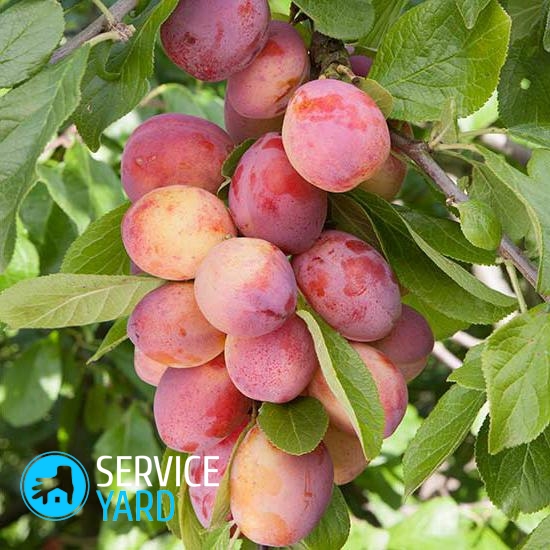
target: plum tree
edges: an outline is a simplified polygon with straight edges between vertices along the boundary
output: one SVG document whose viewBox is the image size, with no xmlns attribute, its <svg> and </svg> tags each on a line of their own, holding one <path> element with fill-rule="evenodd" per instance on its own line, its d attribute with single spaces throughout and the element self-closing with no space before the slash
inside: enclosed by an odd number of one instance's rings
<svg viewBox="0 0 550 550">
<path fill-rule="evenodd" d="M 161 28 L 161 40 L 168 57 L 178 66 L 196 78 L 206 81 L 221 81 L 249 65 L 262 49 L 267 40 L 270 15 L 269 5 L 266 0 L 181 0 Z"/>
<path fill-rule="evenodd" d="M 402 373 L 407 382 L 413 379 L 421 373 L 434 346 L 434 335 L 426 319 L 418 311 L 404 304 L 401 316 L 390 333 L 382 339 L 371 344 L 385 354 L 397 367 Z"/>
<path fill-rule="evenodd" d="M 208 321 L 218 329 L 230 335 L 248 337 L 260 336 L 280 327 L 294 311 L 297 299 L 297 288 L 292 269 L 285 255 L 275 245 L 263 240 L 243 237 L 224 241 L 212 249 L 198 269 L 195 281 L 195 295 L 199 307 Z"/>
<path fill-rule="evenodd" d="M 235 143 L 240 143 L 245 140 L 251 138 L 258 138 L 269 132 L 278 132 L 282 129 L 283 119 L 284 115 L 280 115 L 273 118 L 264 119 L 252 118 L 248 118 L 241 115 L 234 109 L 226 97 L 224 105 L 224 117 L 226 130 Z"/>
<path fill-rule="evenodd" d="M 309 56 L 301 36 L 291 25 L 285 22 L 275 20 L 270 23 L 267 42 L 262 50 L 250 65 L 240 72 L 234 73 L 229 77 L 227 87 L 227 98 L 235 110 L 244 117 L 266 119 L 275 117 L 283 113 L 291 96 L 298 87 L 309 75 Z"/>
<path fill-rule="evenodd" d="M 228 467 L 235 445 L 248 423 L 248 418 L 227 437 L 210 447 L 195 454 L 198 458 L 192 461 L 189 469 L 190 479 L 193 484 L 189 486 L 189 494 L 192 506 L 196 515 L 203 527 L 207 528 L 211 525 L 215 502 L 221 481 Z M 206 457 L 218 457 L 217 460 L 211 459 L 207 465 L 216 471 L 208 475 L 208 486 L 204 477 Z"/>
<path fill-rule="evenodd" d="M 225 348 L 227 370 L 233 382 L 242 393 L 255 400 L 282 403 L 294 399 L 306 388 L 318 366 L 317 358 L 312 339 L 305 323 L 295 315 L 291 315 L 281 327 L 265 335 L 253 338 L 247 338 L 228 336 Z"/>
<path fill-rule="evenodd" d="M 213 123 L 197 117 L 176 113 L 169 113 L 155 116 L 147 120 L 134 131 L 125 145 L 121 161 L 121 179 L 123 187 L 131 201 L 136 201 L 148 192 L 156 188 L 176 184 L 184 184 L 203 188 L 215 194 L 223 180 L 220 167 L 233 148 L 233 142 L 227 133 Z"/>
<path fill-rule="evenodd" d="M 293 167 L 310 183 L 331 192 L 342 192 L 350 190 L 376 173 L 388 157 L 390 150 L 390 139 L 388 127 L 384 116 L 372 98 L 354 86 L 341 81 L 330 79 L 324 79 L 309 82 L 301 86 L 296 92 L 289 103 L 284 119 L 282 132 L 284 148 Z M 321 139 L 329 135 L 331 139 Z"/>
<path fill-rule="evenodd" d="M 223 355 L 219 356 L 204 365 L 187 369 L 168 368 L 161 378 L 156 390 L 154 400 L 154 417 L 159 435 L 164 443 L 174 450 L 191 453 L 210 447 L 223 439 L 246 420 L 252 402 L 237 390 L 230 379 L 225 366 Z"/>
<path fill-rule="evenodd" d="M 223 202 L 210 193 L 200 188 L 178 185 L 174 185 L 153 190 L 133 204 L 125 215 L 122 224 L 122 237 L 125 248 L 133 262 L 142 270 L 152 275 L 170 280 L 189 280 L 194 278 L 199 265 L 211 248 L 228 237 L 236 235 L 236 229 Z"/>
<path fill-rule="evenodd" d="M 364 455 L 361 444 L 356 434 L 351 434 L 345 431 L 339 429 L 330 424 L 324 437 L 323 441 L 332 459 L 334 471 L 334 483 L 338 485 L 342 485 L 350 482 L 354 479 L 366 468 L 368 463 Z"/>
<path fill-rule="evenodd" d="M 219 355 L 224 350 L 225 335 L 216 329 L 207 321 L 198 307 L 194 294 L 194 286 L 192 282 L 175 282 L 166 284 L 146 295 L 137 305 L 129 318 L 127 330 L 130 339 L 136 347 L 153 360 L 175 367 L 194 367 L 205 363 Z"/>
<path fill-rule="evenodd" d="M 385 420 L 384 437 L 387 437 L 393 433 L 401 421 L 405 413 L 408 401 L 408 392 L 404 377 L 394 364 L 383 354 L 368 344 L 356 342 L 351 342 L 352 346 L 359 355 L 375 382 L 384 413 Z M 321 370 L 318 368 L 307 390 L 309 395 L 316 398 L 323 403 L 332 424 L 337 428 L 350 434 L 354 434 L 354 428 L 344 408 L 331 391 Z"/>
<path fill-rule="evenodd" d="M 248 433 L 235 454 L 230 476 L 230 507 L 235 522 L 245 536 L 258 544 L 279 547 L 297 543 L 315 527 L 328 505 L 332 494 L 333 468 L 329 453 L 322 443 L 312 452 L 300 456 L 290 455 L 278 449 L 270 443 L 259 427 L 255 426 Z"/>
<path fill-rule="evenodd" d="M 381 255 L 371 246 L 352 235 L 341 231 L 330 230 L 323 232 L 311 249 L 294 257 L 292 263 L 299 287 L 313 308 L 332 326 L 348 339 L 360 341 L 371 341 L 381 339 L 390 332 L 401 313 L 401 299 L 398 284 L 390 267 Z"/>
<path fill-rule="evenodd" d="M 233 219 L 239 230 L 245 236 L 265 239 L 276 245 L 284 252 L 290 254 L 297 254 L 310 248 L 322 231 L 327 212 L 327 193 L 308 183 L 296 172 L 289 162 L 284 150 L 281 137 L 274 133 L 268 133 L 258 140 L 242 157 L 233 176 L 229 192 L 229 206 Z"/>
<path fill-rule="evenodd" d="M 150 385 L 157 386 L 162 376 L 169 366 L 154 360 L 147 356 L 136 347 L 134 351 L 134 368 L 137 375 L 140 379 Z"/>
</svg>

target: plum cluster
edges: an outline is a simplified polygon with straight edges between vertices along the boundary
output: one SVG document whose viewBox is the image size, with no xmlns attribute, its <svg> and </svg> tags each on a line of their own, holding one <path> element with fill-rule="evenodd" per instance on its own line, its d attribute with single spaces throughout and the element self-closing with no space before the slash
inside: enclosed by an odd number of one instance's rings
<svg viewBox="0 0 550 550">
<path fill-rule="evenodd" d="M 351 343 L 376 383 L 385 416 L 384 436 L 390 436 L 403 418 L 408 400 L 406 383 L 421 372 L 433 345 L 433 335 L 423 316 L 401 303 L 400 285 L 380 252 L 352 234 L 325 228 L 329 192 L 343 192 L 360 185 L 392 199 L 404 178 L 405 165 L 390 154 L 389 126 L 373 99 L 349 83 L 325 79 L 309 81 L 309 55 L 303 40 L 291 24 L 271 20 L 266 0 L 182 0 L 161 29 L 162 44 L 173 61 L 193 76 L 210 81 L 227 79 L 226 132 L 211 122 L 175 112 L 152 117 L 136 129 L 128 141 L 122 157 L 122 184 L 132 203 L 122 222 L 122 238 L 136 272 L 144 272 L 168 281 L 142 299 L 129 318 L 128 334 L 135 347 L 135 370 L 140 378 L 155 386 L 154 415 L 159 435 L 169 448 L 202 456 L 218 456 L 218 482 L 230 465 L 230 506 L 232 519 L 249 540 L 271 546 L 290 546 L 305 537 L 316 525 L 330 501 L 333 483 L 346 484 L 368 465 L 351 422 L 325 380 L 306 324 L 296 313 L 298 291 L 327 322 Z M 253 421 L 259 402 L 286 403 L 301 395 L 315 396 L 324 406 L 331 422 L 323 442 L 312 452 L 296 457 L 276 448 Z M 203 463 L 195 460 L 192 475 L 199 486 L 189 488 L 192 505 L 203 527 L 210 526 L 217 488 L 202 484 Z M 248 137 L 258 138 L 240 159 L 230 183 L 227 205 L 215 194 L 223 183 L 222 165 L 237 143 Z"/>
</svg>

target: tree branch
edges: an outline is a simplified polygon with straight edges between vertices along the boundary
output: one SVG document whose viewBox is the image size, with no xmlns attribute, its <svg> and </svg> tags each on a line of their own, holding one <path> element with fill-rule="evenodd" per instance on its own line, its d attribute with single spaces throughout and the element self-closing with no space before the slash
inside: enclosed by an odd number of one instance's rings
<svg viewBox="0 0 550 550">
<path fill-rule="evenodd" d="M 427 145 L 423 142 L 415 141 L 391 131 L 392 145 L 414 162 L 443 192 L 448 198 L 457 203 L 469 201 L 468 197 L 462 190 L 458 188 L 448 175 L 433 158 Z M 525 256 L 523 252 L 513 243 L 509 237 L 504 236 L 499 247 L 499 254 L 506 260 L 511 261 L 524 278 L 536 289 L 538 276 L 537 269 Z M 550 296 L 540 294 L 544 301 L 550 302 Z"/>
<path fill-rule="evenodd" d="M 63 45 L 54 51 L 50 60 L 51 65 L 66 57 L 76 49 L 91 39 L 100 34 L 103 30 L 107 29 L 109 25 L 104 15 L 102 15 L 79 33 L 75 36 L 71 38 Z M 137 5 L 137 0 L 118 0 L 110 9 L 111 14 L 116 21 L 121 21 L 123 17 L 133 10 Z"/>
</svg>

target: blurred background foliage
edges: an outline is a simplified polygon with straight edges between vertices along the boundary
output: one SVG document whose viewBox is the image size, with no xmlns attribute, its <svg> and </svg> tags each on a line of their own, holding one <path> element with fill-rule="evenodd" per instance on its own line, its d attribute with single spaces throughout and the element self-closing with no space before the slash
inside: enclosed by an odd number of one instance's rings
<svg viewBox="0 0 550 550">
<path fill-rule="evenodd" d="M 108 330 L 108 324 L 52 331 L 34 330 L 11 331 L 0 329 L 0 548 L 85 548 L 143 550 L 180 548 L 180 542 L 166 532 L 164 524 L 152 522 L 103 522 L 100 505 L 92 495 L 81 514 L 61 523 L 43 521 L 27 511 L 19 491 L 20 475 L 30 459 L 40 453 L 59 449 L 77 456 L 89 472 L 95 471 L 95 458 L 100 455 L 161 456 L 163 449 L 154 429 L 152 414 L 153 390 L 134 375 L 132 348 L 127 341 L 95 363 L 87 364 Z M 512 548 L 522 541 L 548 511 L 521 517 L 513 524 L 489 502 L 474 465 L 474 437 L 470 435 L 438 472 L 403 504 L 402 455 L 420 423 L 448 387 L 449 368 L 432 357 L 426 371 L 410 385 L 410 405 L 404 421 L 395 434 L 385 442 L 383 452 L 355 482 L 343 487 L 352 515 L 352 531 L 346 550 L 418 550 L 463 549 L 496 550 Z M 159 112 L 174 111 L 204 117 L 222 126 L 224 85 L 200 83 L 180 72 L 157 47 L 155 75 L 150 92 L 139 107 L 106 130 L 100 150 L 92 155 L 80 141 L 73 126 L 68 126 L 46 149 L 39 170 L 39 180 L 25 199 L 20 214 L 15 255 L 7 271 L 0 276 L 0 290 L 26 278 L 56 272 L 70 244 L 93 220 L 125 201 L 119 180 L 120 156 L 128 136 L 140 122 Z M 411 170 L 400 198 L 403 203 L 436 215 L 445 215 L 438 194 L 420 175 Z M 98 15 L 91 1 L 63 0 L 69 34 L 75 33 Z M 482 113 L 463 122 L 469 131 L 492 124 L 490 104 Z M 286 0 L 271 1 L 273 12 L 285 13 L 289 7 Z M 461 359 L 467 350 L 454 342 L 445 343 Z M 484 337 L 491 329 L 477 326 L 478 336 Z M 15 2 L 0 0 L 0 11 Z"/>
</svg>

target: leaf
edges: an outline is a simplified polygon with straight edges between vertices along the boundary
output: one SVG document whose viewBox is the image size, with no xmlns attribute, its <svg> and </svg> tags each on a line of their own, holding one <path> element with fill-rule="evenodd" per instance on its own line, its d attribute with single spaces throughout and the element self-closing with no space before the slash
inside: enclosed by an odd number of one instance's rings
<svg viewBox="0 0 550 550">
<path fill-rule="evenodd" d="M 458 383 L 462 387 L 484 392 L 486 387 L 482 369 L 482 352 L 484 348 L 484 344 L 479 344 L 467 351 L 462 367 L 452 372 L 446 381 Z"/>
<path fill-rule="evenodd" d="M 478 247 L 466 239 L 458 223 L 448 219 L 429 216 L 418 211 L 404 208 L 399 208 L 398 213 L 406 220 L 407 224 L 433 248 L 442 254 L 453 259 L 471 264 L 488 265 L 494 264 L 496 260 L 496 254 Z"/>
<path fill-rule="evenodd" d="M 352 194 L 368 214 L 373 223 L 385 253 L 400 282 L 427 305 L 449 317 L 473 323 L 491 323 L 501 319 L 516 308 L 515 300 L 488 288 L 459 265 L 439 253 L 415 231 L 405 219 L 401 217 L 392 206 L 378 197 L 360 190 L 355 190 Z"/>
<path fill-rule="evenodd" d="M 172 493 L 174 500 L 175 507 L 172 519 L 167 521 L 167 525 L 170 531 L 179 539 L 181 539 L 181 533 L 179 524 L 180 504 L 179 493 L 182 483 L 185 483 L 183 476 L 183 470 L 179 469 L 180 477 L 178 480 L 177 476 L 178 470 L 175 466 L 175 462 L 179 458 L 181 464 L 185 464 L 187 459 L 187 455 L 166 447 L 163 456 L 161 468 L 164 476 L 169 471 L 166 483 L 166 485 L 162 488 Z M 162 506 L 164 515 L 167 516 L 170 510 L 170 499 L 162 494 Z M 168 463 L 170 460 L 170 468 L 168 471 Z"/>
<path fill-rule="evenodd" d="M 458 9 L 464 21 L 464 23 L 467 29 L 471 29 L 474 27 L 477 20 L 481 12 L 486 8 L 490 1 L 491 0 L 455 0 Z"/>
<path fill-rule="evenodd" d="M 430 136 L 430 142 L 434 141 L 444 143 L 457 143 L 459 140 L 459 132 L 456 111 L 456 102 L 454 97 L 450 97 L 443 105 L 439 119 L 433 126 Z"/>
<path fill-rule="evenodd" d="M 514 42 L 510 48 L 506 62 L 502 70 L 501 78 L 498 89 L 499 101 L 499 112 L 503 122 L 513 134 L 532 141 L 546 147 L 550 146 L 550 105 L 548 101 L 548 90 L 550 86 L 550 71 L 546 69 L 550 63 L 550 53 L 543 48 L 541 30 L 533 29 L 524 37 Z"/>
<path fill-rule="evenodd" d="M 204 543 L 205 536 L 207 536 L 207 532 L 204 530 L 197 517 L 192 506 L 187 485 L 182 480 L 182 485 L 179 494 L 179 531 L 181 534 L 181 539 L 183 543 L 184 549 L 195 550 L 201 550 L 205 548 Z"/>
<path fill-rule="evenodd" d="M 63 36 L 64 24 L 62 5 L 53 0 L 28 0 L 13 5 L 0 15 L 0 88 L 6 88 L 11 87 L 27 79 L 39 70 L 48 60 L 51 53 Z"/>
<path fill-rule="evenodd" d="M 127 331 L 127 327 L 128 317 L 123 317 L 116 320 L 107 333 L 96 352 L 94 354 L 86 363 L 88 365 L 99 360 L 102 357 L 111 351 L 128 338 Z"/>
<path fill-rule="evenodd" d="M 376 386 L 370 373 L 357 353 L 341 335 L 335 331 L 302 300 L 297 313 L 306 323 L 313 338 L 316 351 L 323 374 L 330 389 L 346 412 L 360 440 L 365 456 L 372 459 L 378 455 L 382 444 L 383 422 L 384 417 Z"/>
<path fill-rule="evenodd" d="M 344 2 L 336 3 L 332 0 L 296 0 L 294 3 L 313 20 L 315 29 L 321 33 L 334 38 L 350 41 L 364 36 L 370 29 L 374 21 L 374 10 L 369 0 L 345 0 Z"/>
<path fill-rule="evenodd" d="M 445 393 L 420 427 L 403 458 L 403 468 L 405 487 L 405 496 L 409 495 L 434 473 L 444 460 L 454 452 L 465 438 L 485 400 L 484 393 L 468 389 L 455 385 Z"/>
<path fill-rule="evenodd" d="M 489 435 L 489 424 L 487 419 L 478 435 L 476 446 L 476 463 L 481 476 L 485 484 L 487 492 L 493 504 L 502 509 L 507 516 L 514 519 L 519 512 L 532 513 L 541 509 L 550 504 L 550 463 L 547 459 L 550 455 L 550 429 L 544 432 L 532 442 L 494 454 L 490 454 L 488 441 Z"/>
<path fill-rule="evenodd" d="M 28 238 L 27 233 L 20 221 L 17 225 L 17 236 L 14 253 L 9 264 L 3 274 L 0 275 L 0 291 L 9 287 L 22 280 L 32 278 L 38 276 L 40 267 L 39 262 L 39 258 L 37 250 L 33 243 Z"/>
<path fill-rule="evenodd" d="M 261 407 L 257 419 L 259 426 L 273 445 L 286 453 L 294 455 L 302 455 L 313 451 L 321 442 L 328 427 L 328 417 L 323 406 L 317 399 L 310 397 L 299 397 L 289 403 L 279 404 L 264 402 Z"/>
<path fill-rule="evenodd" d="M 120 227 L 125 213 L 129 207 L 129 203 L 125 203 L 90 224 L 86 231 L 72 243 L 61 265 L 61 271 L 65 273 L 76 273 L 114 275 L 120 275 L 129 273 L 129 259 L 123 244 Z"/>
<path fill-rule="evenodd" d="M 488 205 L 474 199 L 459 203 L 455 206 L 460 214 L 461 228 L 465 236 L 471 243 L 480 248 L 488 250 L 496 250 L 498 247 L 502 238 L 502 228 L 496 215 Z"/>
<path fill-rule="evenodd" d="M 5 420 L 14 427 L 28 426 L 43 419 L 50 410 L 58 398 L 61 387 L 62 377 L 62 367 L 57 333 L 53 333 L 47 338 L 36 341 L 6 370 L 2 381 L 3 385 L 7 390 L 0 406 L 0 410 Z"/>
<path fill-rule="evenodd" d="M 230 536 L 232 527 L 231 523 L 227 523 L 213 530 L 209 530 L 207 534 L 205 534 L 204 540 L 202 548 L 207 548 L 210 550 L 227 550 L 230 546 Z"/>
<path fill-rule="evenodd" d="M 550 6 L 548 9 L 548 13 L 546 17 L 546 22 L 543 37 L 543 46 L 546 52 L 550 52 Z"/>
<path fill-rule="evenodd" d="M 380 43 L 387 31 L 399 17 L 404 8 L 408 5 L 408 0 L 394 0 L 390 2 L 386 0 L 372 0 L 372 4 L 375 11 L 374 23 L 368 33 L 359 40 L 359 45 L 372 48 L 378 48 Z"/>
<path fill-rule="evenodd" d="M 248 149 L 255 143 L 256 139 L 249 138 L 244 141 L 236 147 L 233 150 L 228 156 L 224 162 L 221 171 L 223 176 L 227 178 L 232 178 L 239 162 Z"/>
<path fill-rule="evenodd" d="M 90 149 L 96 151 L 100 144 L 100 136 L 104 129 L 130 111 L 143 99 L 149 89 L 148 79 L 153 73 L 153 56 L 156 36 L 159 28 L 177 4 L 177 0 L 162 0 L 141 16 L 138 20 L 133 22 L 137 29 L 131 39 L 122 47 L 113 47 L 113 53 L 106 65 L 107 72 L 118 74 L 117 78 L 105 80 L 96 74 L 95 63 L 103 63 L 104 49 L 96 47 L 83 82 L 82 101 L 73 117 L 80 134 Z"/>
<path fill-rule="evenodd" d="M 151 422 L 142 413 L 137 401 L 134 401 L 116 423 L 106 430 L 95 443 L 92 454 L 95 460 L 101 456 L 111 456 L 112 458 L 103 462 L 103 468 L 116 471 L 116 465 L 117 457 L 127 457 L 123 464 L 123 469 L 119 469 L 109 485 L 100 487 L 101 492 L 105 495 L 114 490 L 113 501 L 117 501 L 119 491 L 125 491 L 130 494 L 134 494 L 138 490 L 147 490 L 148 488 L 142 477 L 139 485 L 135 485 L 136 474 L 134 456 L 149 456 L 152 462 L 161 452 Z M 104 483 L 107 481 L 102 478 L 103 474 L 96 469 L 96 481 Z M 154 466 L 150 477 L 152 483 L 157 478 Z"/>
<path fill-rule="evenodd" d="M 358 87 L 373 99 L 386 118 L 389 118 L 393 110 L 394 101 L 391 93 L 376 81 L 369 78 L 362 78 Z"/>
<path fill-rule="evenodd" d="M 498 82 L 499 72 L 505 60 L 510 32 L 510 19 L 496 0 L 491 0 L 479 16 L 474 27 L 469 30 L 463 24 L 461 15 L 455 3 L 448 0 L 427 0 L 407 12 L 389 29 L 382 42 L 369 76 L 379 82 L 394 96 L 394 109 L 392 116 L 397 119 L 418 122 L 437 120 L 448 98 L 455 98 L 458 116 L 465 116 L 479 109 L 490 97 Z"/>
<path fill-rule="evenodd" d="M 350 530 L 350 519 L 347 505 L 339 487 L 334 486 L 331 500 L 324 514 L 317 525 L 309 535 L 304 539 L 291 547 L 294 550 L 340 550 L 344 545 L 348 538 Z"/>
<path fill-rule="evenodd" d="M 0 97 L 0 187 L 3 199 L 0 208 L 0 272 L 5 269 L 12 255 L 15 241 L 15 219 L 19 206 L 35 180 L 35 163 L 47 143 L 57 129 L 68 117 L 79 103 L 80 97 L 79 89 L 89 52 L 89 46 L 84 46 L 77 49 L 74 54 L 62 61 L 45 69 L 28 81 Z"/>
<path fill-rule="evenodd" d="M 550 516 L 547 516 L 536 528 L 529 536 L 525 543 L 521 546 L 521 550 L 547 550 L 548 542 L 550 539 Z"/>
<path fill-rule="evenodd" d="M 108 321 L 130 314 L 137 303 L 149 292 L 162 285 L 164 281 L 148 277 L 122 276 L 56 274 L 20 282 L 0 294 L 0 319 L 12 328 L 55 328 L 69 326 L 79 326 L 97 322 Z"/>
<path fill-rule="evenodd" d="M 513 447 L 533 440 L 550 424 L 550 352 L 550 314 L 547 306 L 543 304 L 515 318 L 491 334 L 482 353 L 482 367 L 486 383 L 491 421 L 489 437 L 489 448 L 491 453 L 496 453 L 507 447 Z"/>
</svg>

